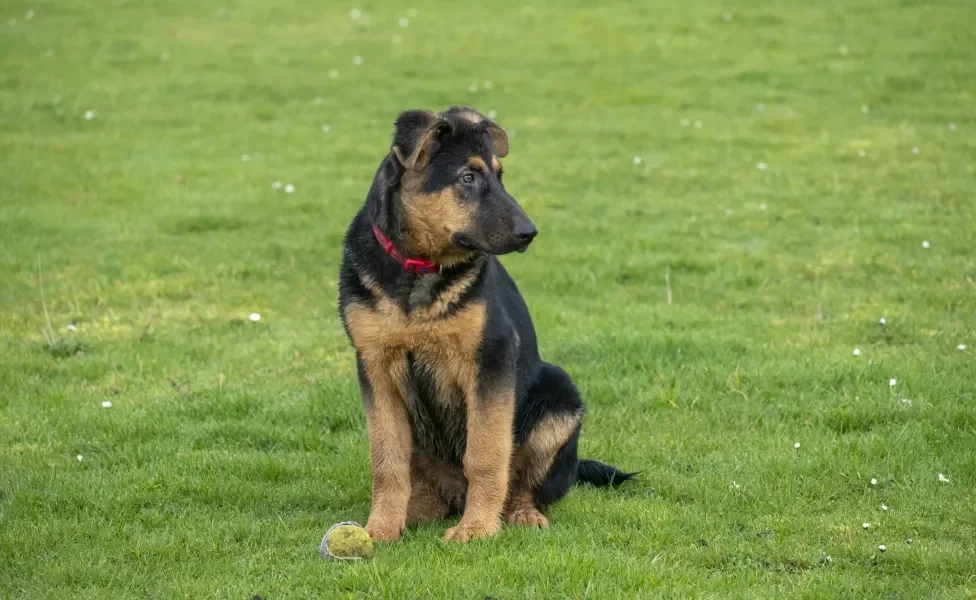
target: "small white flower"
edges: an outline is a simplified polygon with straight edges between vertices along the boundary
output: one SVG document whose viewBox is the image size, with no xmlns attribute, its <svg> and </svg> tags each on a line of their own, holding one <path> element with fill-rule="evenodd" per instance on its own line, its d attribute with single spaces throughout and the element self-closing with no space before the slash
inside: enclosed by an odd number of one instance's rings
<svg viewBox="0 0 976 600">
<path fill-rule="evenodd" d="M 767 209 L 767 205 L 764 203 L 759 205 L 759 210 L 762 211 L 766 211 Z"/>
<path fill-rule="evenodd" d="M 870 523 L 866 522 L 862 524 L 863 529 L 869 529 L 870 527 Z"/>
<path fill-rule="evenodd" d="M 358 55 L 353 57 L 352 61 L 355 66 L 361 66 L 363 63 L 363 57 Z"/>
<path fill-rule="evenodd" d="M 101 403 L 101 406 L 104 408 L 111 408 L 112 406 L 112 402 L 106 400 Z"/>
<path fill-rule="evenodd" d="M 484 89 L 489 90 L 493 89 L 493 82 L 489 80 L 485 80 L 483 84 Z"/>
<path fill-rule="evenodd" d="M 859 348 L 854 348 L 853 353 L 854 356 L 860 356 L 861 352 Z"/>
<path fill-rule="evenodd" d="M 350 18 L 354 20 L 359 20 L 362 16 L 362 12 L 359 8 L 354 8 L 350 10 Z"/>
<path fill-rule="evenodd" d="M 25 16 L 25 20 L 32 20 L 35 14 L 33 10 L 28 10 Z"/>
<path fill-rule="evenodd" d="M 291 194 L 295 192 L 295 187 L 294 185 L 289 183 L 289 184 L 285 185 L 284 187 L 284 191 L 289 194 Z"/>
<path fill-rule="evenodd" d="M 876 478 L 872 478 L 870 481 L 870 483 L 872 486 L 876 486 L 878 482 Z"/>
<path fill-rule="evenodd" d="M 912 152 L 917 155 L 918 153 L 919 155 L 920 151 L 919 147 L 915 146 L 912 148 Z"/>
<path fill-rule="evenodd" d="M 913 539 L 911 538 L 907 538 L 906 540 L 906 544 L 910 544 L 909 545 L 913 543 Z"/>
<path fill-rule="evenodd" d="M 247 162 L 251 160 L 251 156 L 248 154 L 243 154 L 241 155 L 241 159 L 243 162 Z"/>
<path fill-rule="evenodd" d="M 634 156 L 633 159 L 633 164 L 636 165 L 640 165 L 642 161 L 642 158 L 639 156 Z"/>
<path fill-rule="evenodd" d="M 321 127 L 322 132 L 327 133 L 331 132 L 331 126 L 328 124 L 323 124 Z"/>
<path fill-rule="evenodd" d="M 907 398 L 903 398 L 901 401 L 904 405 L 909 406 L 911 406 L 913 401 Z"/>
<path fill-rule="evenodd" d="M 866 152 L 864 149 L 860 149 L 858 152 L 859 157 L 864 157 L 866 156 Z"/>
<path fill-rule="evenodd" d="M 922 245 L 922 248 L 927 249 L 931 248 L 930 247 L 930 243 L 928 240 L 924 240 L 921 245 Z"/>
<path fill-rule="evenodd" d="M 767 168 L 767 164 L 764 162 L 760 162 L 756 164 L 758 170 L 766 170 Z"/>
<path fill-rule="evenodd" d="M 681 119 L 679 122 L 681 126 L 685 127 L 689 125 L 690 123 L 689 119 Z"/>
<path fill-rule="evenodd" d="M 736 481 L 732 481 L 731 486 L 734 489 L 740 489 L 741 486 Z"/>
<path fill-rule="evenodd" d="M 889 381 L 889 387 L 894 388 L 897 382 L 897 381 L 895 378 L 891 378 Z"/>
<path fill-rule="evenodd" d="M 79 454 L 76 457 L 76 458 L 78 462 L 82 462 L 84 459 L 83 455 Z"/>
<path fill-rule="evenodd" d="M 89 121 L 95 118 L 96 114 L 94 110 L 87 110 L 84 114 L 84 119 Z"/>
<path fill-rule="evenodd" d="M 793 444 L 794 449 L 799 449 L 801 445 L 799 444 L 801 443 L 797 442 Z"/>
<path fill-rule="evenodd" d="M 882 504 L 881 506 L 881 510 L 886 511 L 888 510 L 888 506 L 886 504 Z"/>
<path fill-rule="evenodd" d="M 868 105 L 862 105 L 861 108 L 861 112 L 865 114 L 869 113 L 869 109 Z"/>
<path fill-rule="evenodd" d="M 824 560 L 824 562 L 828 564 L 832 563 L 832 557 L 829 555 L 825 555 Z"/>
<path fill-rule="evenodd" d="M 732 20 L 733 16 L 731 12 L 723 12 L 722 17 L 724 21 L 729 22 Z"/>
<path fill-rule="evenodd" d="M 842 55 L 846 55 L 848 53 L 848 49 L 846 45 L 842 45 L 838 48 L 838 52 Z"/>
<path fill-rule="evenodd" d="M 282 188 L 283 186 L 282 182 L 277 180 L 272 183 L 272 189 L 277 190 Z"/>
<path fill-rule="evenodd" d="M 256 313 L 251 313 L 249 316 L 249 320 L 252 322 L 258 322 L 262 319 L 260 314 L 255 312 Z"/>
<path fill-rule="evenodd" d="M 886 318 L 885 317 L 881 317 L 879 320 L 880 325 L 884 326 L 885 325 L 887 324 Z"/>
<path fill-rule="evenodd" d="M 966 344 L 958 344 L 956 348 L 957 348 L 957 350 L 963 351 L 967 348 Z"/>
<path fill-rule="evenodd" d="M 949 478 L 948 478 L 941 473 L 939 473 L 938 476 L 938 480 L 939 482 L 948 483 L 950 482 Z"/>
<path fill-rule="evenodd" d="M 161 62 L 165 62 L 169 61 L 170 57 L 169 53 L 167 52 L 163 52 L 160 56 L 160 60 Z"/>
<path fill-rule="evenodd" d="M 886 551 L 886 547 L 883 543 L 882 545 L 878 545 L 880 546 L 878 547 L 881 552 L 885 552 Z"/>
<path fill-rule="evenodd" d="M 497 116 L 497 112 L 494 110 L 489 110 L 487 114 L 488 118 L 494 120 Z"/>
<path fill-rule="evenodd" d="M 335 69 L 331 69 L 328 74 L 329 78 L 334 79 L 338 78 L 339 75 L 339 71 Z"/>
<path fill-rule="evenodd" d="M 468 86 L 468 91 L 472 93 L 478 92 L 478 88 L 477 84 L 473 83 Z"/>
<path fill-rule="evenodd" d="M 409 19 L 404 16 L 399 18 L 398 23 L 401 28 L 407 28 L 409 25 Z"/>
<path fill-rule="evenodd" d="M 694 123 L 694 127 L 697 128 L 701 129 L 703 126 L 703 125 L 702 121 L 698 120 L 697 119 Z"/>
<path fill-rule="evenodd" d="M 76 325 L 72 324 L 68 324 L 66 327 L 67 331 L 68 331 L 73 333 L 77 331 L 77 329 Z"/>
<path fill-rule="evenodd" d="M 950 122 L 948 125 L 948 129 L 951 131 L 956 131 L 957 127 L 955 123 L 954 122 Z"/>
</svg>

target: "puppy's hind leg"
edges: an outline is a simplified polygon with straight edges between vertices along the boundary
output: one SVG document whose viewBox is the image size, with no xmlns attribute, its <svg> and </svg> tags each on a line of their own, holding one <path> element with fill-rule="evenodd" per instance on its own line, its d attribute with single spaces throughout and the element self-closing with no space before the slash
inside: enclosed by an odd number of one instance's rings
<svg viewBox="0 0 976 600">
<path fill-rule="evenodd" d="M 540 510 L 564 496 L 576 481 L 577 460 L 577 444 L 583 413 L 583 406 L 575 387 L 567 374 L 556 366 L 546 364 L 539 379 L 529 392 L 525 414 L 542 415 L 530 423 L 524 421 L 519 424 L 530 428 L 519 438 L 524 440 L 514 452 L 510 492 L 505 511 L 507 524 L 544 528 L 550 523 Z"/>
</svg>

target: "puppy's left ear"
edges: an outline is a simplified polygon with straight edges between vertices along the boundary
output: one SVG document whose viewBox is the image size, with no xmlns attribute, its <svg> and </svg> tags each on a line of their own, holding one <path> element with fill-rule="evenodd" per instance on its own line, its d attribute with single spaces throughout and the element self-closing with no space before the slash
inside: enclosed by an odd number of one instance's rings
<svg viewBox="0 0 976 600">
<path fill-rule="evenodd" d="M 447 127 L 447 123 L 437 114 L 425 111 L 411 110 L 401 114 L 396 121 L 393 144 L 391 150 L 396 159 L 406 170 L 410 170 L 430 157 L 436 149 L 437 137 L 442 130 Z"/>
<path fill-rule="evenodd" d="M 493 122 L 487 121 L 487 131 L 492 141 L 492 145 L 493 153 L 500 158 L 507 156 L 509 152 L 509 141 L 506 132 L 499 126 Z"/>
</svg>

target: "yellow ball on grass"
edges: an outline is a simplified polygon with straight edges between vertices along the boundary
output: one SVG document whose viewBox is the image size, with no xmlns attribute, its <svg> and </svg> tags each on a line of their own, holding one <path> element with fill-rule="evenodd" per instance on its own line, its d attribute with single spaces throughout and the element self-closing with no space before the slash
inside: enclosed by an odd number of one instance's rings
<svg viewBox="0 0 976 600">
<path fill-rule="evenodd" d="M 357 560 L 370 557 L 373 547 L 373 540 L 360 524 L 353 522 L 342 522 L 332 526 L 323 538 L 319 548 L 324 559 Z"/>
</svg>

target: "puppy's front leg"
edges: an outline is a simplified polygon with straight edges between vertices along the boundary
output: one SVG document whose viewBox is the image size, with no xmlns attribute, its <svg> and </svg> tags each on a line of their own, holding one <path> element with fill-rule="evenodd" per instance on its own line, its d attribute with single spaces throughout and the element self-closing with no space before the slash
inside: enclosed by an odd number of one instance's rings
<svg viewBox="0 0 976 600">
<path fill-rule="evenodd" d="M 360 379 L 363 398 L 366 409 L 371 468 L 373 480 L 370 516 L 365 529 L 375 541 L 398 540 L 405 527 L 409 500 L 411 494 L 410 465 L 412 450 L 412 439 L 407 411 L 402 395 L 402 382 L 396 378 L 405 376 L 405 366 L 398 361 L 390 364 L 376 365 L 360 364 Z"/>
<path fill-rule="evenodd" d="M 467 440 L 463 466 L 465 476 L 467 480 L 467 489 L 464 513 L 458 525 L 447 530 L 443 541 L 458 541 L 462 542 L 495 534 L 501 528 L 500 516 L 508 494 L 509 471 L 513 447 L 514 387 L 506 386 L 504 390 L 497 392 L 468 394 L 467 404 Z"/>
</svg>

